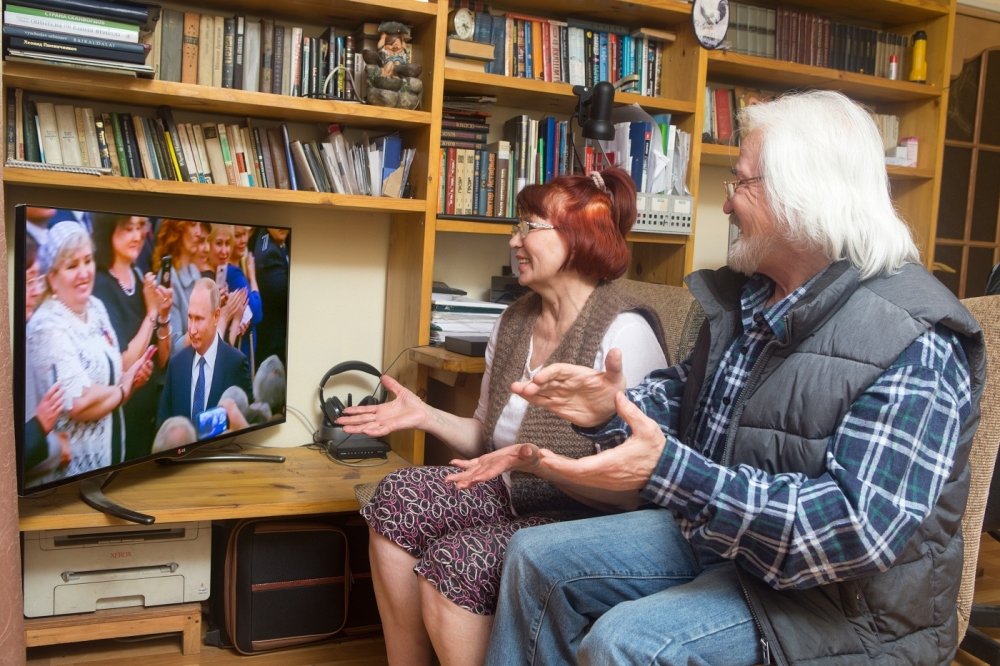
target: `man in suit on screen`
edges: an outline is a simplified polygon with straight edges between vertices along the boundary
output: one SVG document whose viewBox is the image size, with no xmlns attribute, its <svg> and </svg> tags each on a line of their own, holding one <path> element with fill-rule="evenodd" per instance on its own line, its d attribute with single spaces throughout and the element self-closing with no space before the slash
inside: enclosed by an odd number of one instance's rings
<svg viewBox="0 0 1000 666">
<path fill-rule="evenodd" d="M 224 391 L 231 386 L 238 386 L 247 392 L 251 391 L 249 364 L 244 354 L 224 341 L 217 331 L 221 307 L 219 290 L 213 279 L 201 278 L 194 284 L 188 308 L 188 335 L 191 343 L 172 358 L 168 364 L 165 383 L 159 406 L 158 425 L 171 416 L 187 416 L 197 425 L 197 415 L 206 409 L 216 406 Z"/>
</svg>

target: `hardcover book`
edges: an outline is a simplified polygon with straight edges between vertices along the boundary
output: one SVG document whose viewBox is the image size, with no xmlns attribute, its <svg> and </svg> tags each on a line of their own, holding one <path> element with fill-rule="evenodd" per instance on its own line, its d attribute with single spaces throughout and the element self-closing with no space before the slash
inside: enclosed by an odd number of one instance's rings
<svg viewBox="0 0 1000 666">
<path fill-rule="evenodd" d="M 199 68 L 198 63 L 199 55 L 200 13 L 187 11 L 183 15 L 183 40 L 181 56 L 181 82 L 193 84 L 198 83 Z"/>
<path fill-rule="evenodd" d="M 4 23 L 29 28 L 35 28 L 79 35 L 139 43 L 139 25 L 107 19 L 92 17 L 12 4 L 7 4 L 4 11 Z"/>
<path fill-rule="evenodd" d="M 162 81 L 181 82 L 181 65 L 183 45 L 183 12 L 174 9 L 164 8 L 161 20 L 162 24 L 161 37 L 159 77 Z"/>
</svg>

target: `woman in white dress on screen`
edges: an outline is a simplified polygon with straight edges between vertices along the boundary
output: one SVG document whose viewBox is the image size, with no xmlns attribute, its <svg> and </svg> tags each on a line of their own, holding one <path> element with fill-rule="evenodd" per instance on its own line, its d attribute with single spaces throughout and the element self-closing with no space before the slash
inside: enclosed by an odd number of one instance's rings
<svg viewBox="0 0 1000 666">
<path fill-rule="evenodd" d="M 40 304 L 28 322 L 26 337 L 26 357 L 31 369 L 47 388 L 57 381 L 63 389 L 64 405 L 54 429 L 68 440 L 70 459 L 51 473 L 51 479 L 75 475 L 112 464 L 122 459 L 124 448 L 124 425 L 121 408 L 137 388 L 148 380 L 152 372 L 152 345 L 129 367 L 123 368 L 117 337 L 104 305 L 93 293 L 96 270 L 91 237 L 79 223 L 65 220 L 52 227 L 38 253 L 38 269 L 45 277 L 45 287 Z"/>
</svg>

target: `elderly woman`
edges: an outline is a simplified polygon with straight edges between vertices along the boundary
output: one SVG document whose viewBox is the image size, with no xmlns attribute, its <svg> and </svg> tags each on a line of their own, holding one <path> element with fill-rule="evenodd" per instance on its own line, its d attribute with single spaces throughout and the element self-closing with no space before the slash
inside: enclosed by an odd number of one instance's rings
<svg viewBox="0 0 1000 666">
<path fill-rule="evenodd" d="M 383 385 L 397 397 L 377 406 L 348 407 L 338 422 L 348 432 L 380 437 L 403 428 L 420 428 L 446 443 L 458 457 L 471 458 L 493 450 L 515 451 L 517 442 L 531 442 L 575 458 L 595 453 L 593 446 L 563 421 L 511 394 L 511 382 L 531 377 L 549 363 L 568 362 L 601 368 L 611 349 L 624 349 L 624 373 L 631 387 L 654 369 L 666 367 L 661 324 L 653 309 L 633 298 L 615 282 L 629 265 L 626 235 L 636 220 L 636 192 L 630 176 L 618 168 L 590 176 L 567 176 L 524 188 L 516 197 L 520 222 L 513 227 L 510 246 L 517 263 L 520 284 L 533 290 L 506 310 L 488 343 L 479 406 L 472 418 L 462 418 L 428 406 L 391 377 L 383 376 Z M 524 527 L 635 507 L 638 495 L 585 494 L 521 473 L 461 492 L 446 479 L 457 467 L 411 467 L 388 475 L 361 513 L 369 523 L 373 579 L 390 663 L 432 663 L 431 647 L 442 665 L 482 663 L 490 633 L 506 545 L 515 532 Z"/>
<path fill-rule="evenodd" d="M 241 270 L 229 262 L 235 242 L 235 226 L 229 224 L 213 223 L 208 237 L 209 243 L 208 263 L 211 275 L 219 287 L 222 300 L 222 309 L 218 325 L 219 332 L 225 341 L 244 352 L 248 359 L 252 357 L 241 347 L 240 342 L 249 325 L 250 317 L 243 317 L 248 307 L 249 293 L 243 278 L 241 287 L 233 287 L 238 280 L 235 274 Z"/>
<path fill-rule="evenodd" d="M 172 287 L 157 284 L 156 277 L 151 271 L 143 275 L 135 264 L 143 248 L 149 224 L 148 218 L 128 215 L 94 214 L 92 219 L 96 269 L 94 294 L 103 302 L 118 340 L 124 366 L 129 366 L 142 356 L 150 344 L 155 346 L 154 371 L 164 369 L 171 355 L 170 321 L 173 293 Z M 124 408 L 125 425 L 126 459 L 132 459 L 150 454 L 155 431 L 155 418 L 158 401 L 157 382 L 153 381 L 136 390 Z"/>
<path fill-rule="evenodd" d="M 69 461 L 52 472 L 52 478 L 69 477 L 122 461 L 124 454 L 124 422 L 121 409 L 137 389 L 147 382 L 152 372 L 152 355 L 157 349 L 151 345 L 132 363 L 124 367 L 116 334 L 103 303 L 93 295 L 95 272 L 93 245 L 90 236 L 78 222 L 64 221 L 53 226 L 39 251 L 38 266 L 46 281 L 42 300 L 28 323 L 26 336 L 27 358 L 33 372 L 49 386 L 57 382 L 62 386 L 64 398 L 63 410 L 54 427 L 68 439 Z"/>
</svg>

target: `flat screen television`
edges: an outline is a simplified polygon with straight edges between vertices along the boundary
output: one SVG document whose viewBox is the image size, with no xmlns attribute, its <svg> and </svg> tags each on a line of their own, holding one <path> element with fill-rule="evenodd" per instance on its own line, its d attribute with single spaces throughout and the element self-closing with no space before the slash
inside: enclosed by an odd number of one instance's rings
<svg viewBox="0 0 1000 666">
<path fill-rule="evenodd" d="M 14 351 L 14 398 L 18 492 L 22 497 L 78 481 L 82 498 L 94 507 L 135 522 L 152 523 L 156 518 L 114 504 L 100 491 L 116 471 L 155 459 L 189 462 L 207 457 L 188 455 L 207 444 L 285 422 L 290 229 L 140 215 L 125 211 L 72 210 L 32 204 L 15 206 L 13 329 Z M 281 461 L 281 456 L 261 456 L 265 460 Z"/>
</svg>

